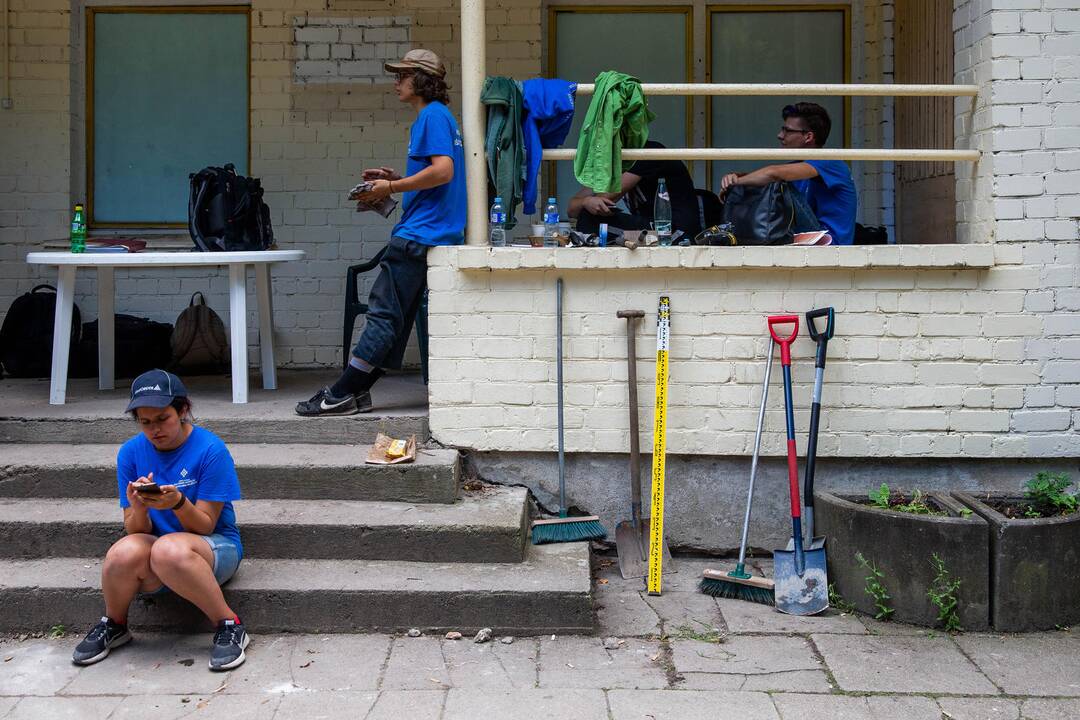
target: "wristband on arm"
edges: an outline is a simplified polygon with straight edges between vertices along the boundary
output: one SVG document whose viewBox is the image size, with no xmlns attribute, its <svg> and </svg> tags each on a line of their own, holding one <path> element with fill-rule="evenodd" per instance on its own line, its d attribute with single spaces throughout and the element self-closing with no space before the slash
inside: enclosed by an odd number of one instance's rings
<svg viewBox="0 0 1080 720">
<path fill-rule="evenodd" d="M 175 512 L 180 509 L 188 501 L 185 495 L 181 494 L 181 499 L 170 509 Z"/>
</svg>

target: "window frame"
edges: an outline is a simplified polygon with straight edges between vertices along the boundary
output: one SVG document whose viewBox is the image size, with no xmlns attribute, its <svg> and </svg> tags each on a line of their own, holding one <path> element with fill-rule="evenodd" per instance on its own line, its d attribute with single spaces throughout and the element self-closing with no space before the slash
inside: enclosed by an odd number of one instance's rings
<svg viewBox="0 0 1080 720">
<path fill-rule="evenodd" d="M 843 16 L 843 84 L 851 83 L 852 67 L 852 6 L 846 3 L 792 4 L 777 5 L 725 3 L 705 5 L 705 49 L 704 60 L 705 82 L 712 83 L 713 17 L 717 14 L 740 12 L 745 13 L 758 12 L 762 13 L 785 12 L 841 12 Z M 843 146 L 849 147 L 852 135 L 852 96 L 843 96 Z M 713 108 L 714 96 L 708 96 L 705 108 L 705 136 L 706 147 L 713 147 Z M 710 160 L 705 163 L 706 188 L 714 192 L 713 181 L 714 161 Z"/>
<path fill-rule="evenodd" d="M 113 6 L 86 6 L 85 11 L 86 54 L 85 60 L 85 168 L 87 225 L 89 229 L 99 230 L 118 229 L 178 229 L 187 227 L 187 222 L 97 222 L 94 213 L 94 156 L 95 152 L 94 121 L 95 23 L 98 14 L 191 14 L 246 15 L 245 28 L 246 57 L 247 65 L 245 71 L 248 80 L 247 105 L 247 166 L 250 173 L 252 157 L 252 97 L 253 89 L 252 66 L 252 11 L 250 5 L 188 5 L 147 6 L 117 5 Z"/>
<path fill-rule="evenodd" d="M 591 14 L 599 15 L 664 13 L 669 14 L 683 14 L 685 22 L 684 26 L 686 39 L 685 58 L 685 83 L 694 83 L 694 8 L 693 4 L 667 5 L 586 5 L 563 4 L 547 6 L 547 30 L 546 34 L 547 50 L 545 54 L 546 77 L 558 77 L 557 66 L 557 14 L 562 13 Z M 694 97 L 689 95 L 685 97 L 686 105 L 686 136 L 688 144 L 693 143 L 694 114 L 693 109 Z M 548 195 L 557 195 L 557 182 L 556 161 L 546 161 Z M 652 81 L 648 78 L 641 78 L 644 84 Z M 693 160 L 688 168 L 693 174 Z"/>
</svg>

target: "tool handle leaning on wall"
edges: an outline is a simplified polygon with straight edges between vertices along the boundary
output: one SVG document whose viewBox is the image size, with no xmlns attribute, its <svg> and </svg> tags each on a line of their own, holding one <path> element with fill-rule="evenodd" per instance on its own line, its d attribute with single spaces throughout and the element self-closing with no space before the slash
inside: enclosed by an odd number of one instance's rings
<svg viewBox="0 0 1080 720">
<path fill-rule="evenodd" d="M 803 502 L 805 506 L 805 520 L 809 541 L 813 544 L 815 531 L 814 516 L 814 479 L 821 405 L 823 377 L 826 360 L 828 341 L 833 337 L 835 316 L 834 308 L 828 307 L 811 310 L 806 313 L 806 325 L 810 336 L 817 344 L 815 363 L 815 381 L 813 391 L 804 483 Z M 822 331 L 818 331 L 815 320 L 826 317 L 826 328 Z"/>
</svg>

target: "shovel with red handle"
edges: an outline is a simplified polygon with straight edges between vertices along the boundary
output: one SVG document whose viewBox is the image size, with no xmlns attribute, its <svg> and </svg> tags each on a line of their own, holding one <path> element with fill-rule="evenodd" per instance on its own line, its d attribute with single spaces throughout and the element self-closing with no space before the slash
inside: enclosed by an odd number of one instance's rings
<svg viewBox="0 0 1080 720">
<path fill-rule="evenodd" d="M 795 315 L 768 316 L 768 328 L 773 341 L 780 346 L 785 405 L 789 490 L 792 520 L 792 538 L 793 550 L 774 550 L 775 605 L 780 612 L 796 615 L 814 615 L 828 608 L 826 563 L 824 547 L 804 550 L 801 523 L 801 505 L 799 491 L 798 467 L 795 440 L 790 345 L 798 333 L 799 317 Z M 793 325 L 790 335 L 782 338 L 777 332 L 776 325 Z"/>
</svg>

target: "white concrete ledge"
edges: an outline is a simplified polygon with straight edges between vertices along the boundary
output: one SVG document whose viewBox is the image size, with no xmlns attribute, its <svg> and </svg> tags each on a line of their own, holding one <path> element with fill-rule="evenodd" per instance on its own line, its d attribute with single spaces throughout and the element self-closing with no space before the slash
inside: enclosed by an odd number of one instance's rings
<svg viewBox="0 0 1080 720">
<path fill-rule="evenodd" d="M 525 246 L 502 248 L 462 246 L 432 248 L 428 256 L 430 266 L 446 266 L 465 271 L 541 270 L 546 269 L 603 270 L 638 270 L 660 268 L 708 269 L 713 268 L 776 268 L 780 269 L 821 268 L 855 269 L 860 268 L 890 268 L 985 269 L 995 265 L 995 247 L 991 243 L 957 245 L 900 245 L 807 247 L 785 246 L 757 247 L 655 247 L 628 250 L 624 248 L 534 248 Z"/>
</svg>

